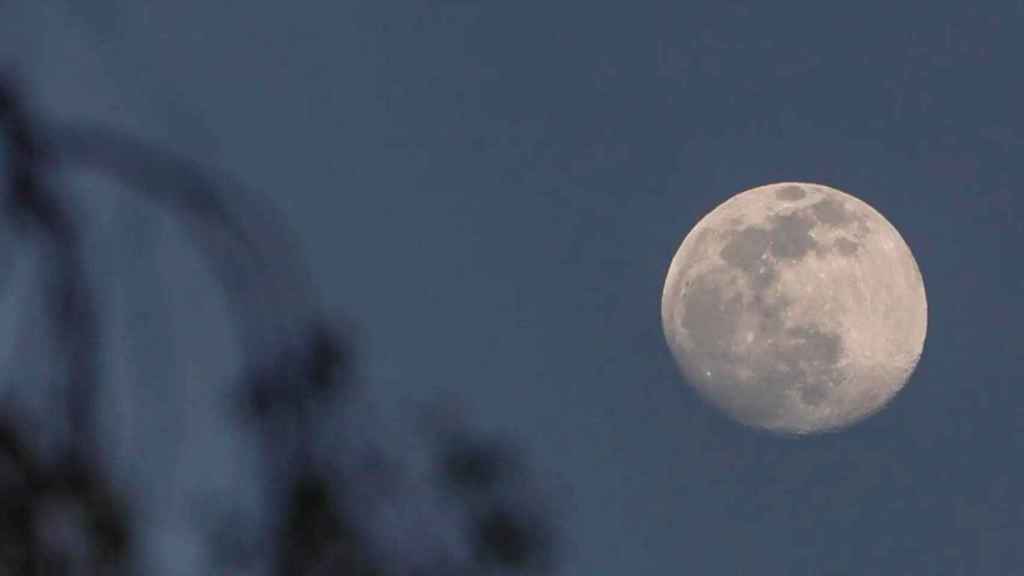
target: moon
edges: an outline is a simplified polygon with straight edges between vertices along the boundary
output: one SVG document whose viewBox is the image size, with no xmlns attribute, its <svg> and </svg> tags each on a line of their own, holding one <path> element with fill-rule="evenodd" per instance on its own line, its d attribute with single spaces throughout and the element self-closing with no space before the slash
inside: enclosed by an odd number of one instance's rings
<svg viewBox="0 0 1024 576">
<path fill-rule="evenodd" d="M 670 264 L 662 295 L 661 318 L 667 343 L 685 378 L 703 398 L 743 425 L 784 434 L 804 434 L 845 428 L 882 409 L 907 383 L 922 353 L 927 327 L 927 302 L 921 273 L 908 245 L 886 218 L 865 202 L 840 190 L 815 183 L 783 182 L 757 187 L 733 196 L 702 218 L 686 236 Z"/>
</svg>

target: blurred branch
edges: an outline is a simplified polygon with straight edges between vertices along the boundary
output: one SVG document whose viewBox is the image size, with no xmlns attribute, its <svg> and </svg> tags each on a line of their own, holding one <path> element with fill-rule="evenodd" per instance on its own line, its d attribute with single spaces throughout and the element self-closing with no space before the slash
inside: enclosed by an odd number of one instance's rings
<svg viewBox="0 0 1024 576">
<path fill-rule="evenodd" d="M 27 228 L 37 230 L 51 252 L 52 277 L 46 288 L 51 308 L 52 333 L 58 341 L 69 380 L 69 403 L 72 438 L 76 445 L 71 449 L 81 458 L 95 450 L 95 424 L 92 420 L 98 376 L 97 358 L 98 322 L 93 309 L 93 300 L 80 250 L 81 242 L 74 218 L 66 203 L 60 203 L 47 185 L 46 170 L 52 168 L 53 160 L 46 145 L 38 138 L 12 83 L 0 78 L 0 124 L 9 134 L 10 197 L 5 199 L 6 210 L 13 215 L 13 219 Z"/>
<path fill-rule="evenodd" d="M 66 377 L 72 444 L 54 465 L 45 465 L 9 420 L 0 417 L 0 537 L 0 572 L 23 574 L 122 574 L 132 546 L 133 511 L 124 495 L 116 493 L 98 462 L 95 422 L 100 330 L 93 291 L 89 285 L 78 214 L 60 188 L 50 185 L 56 172 L 82 169 L 115 179 L 176 218 L 190 234 L 227 298 L 243 358 L 238 403 L 247 422 L 283 424 L 260 428 L 267 458 L 287 474 L 269 479 L 280 500 L 272 551 L 263 550 L 279 575 L 386 574 L 385 565 L 352 510 L 348 486 L 340 485 L 314 450 L 313 425 L 340 387 L 352 379 L 352 348 L 337 322 L 323 313 L 300 253 L 290 243 L 290 233 L 271 207 L 235 181 L 211 173 L 156 146 L 100 128 L 68 124 L 47 124 L 32 117 L 13 77 L 0 77 L 0 132 L 6 137 L 9 172 L 2 214 L 19 224 L 19 233 L 47 248 L 47 316 Z M 441 438 L 438 479 L 466 514 L 468 560 L 444 566 L 443 574 L 471 574 L 508 570 L 523 573 L 547 573 L 551 565 L 550 533 L 543 518 L 507 495 L 520 460 L 507 446 L 454 434 Z M 227 526 L 210 531 L 225 563 L 242 566 L 254 542 L 224 536 L 239 532 Z M 61 553 L 50 526 L 60 522 L 76 524 L 79 535 L 90 543 L 87 552 Z M 285 432 L 298 435 L 294 444 L 280 441 Z"/>
</svg>

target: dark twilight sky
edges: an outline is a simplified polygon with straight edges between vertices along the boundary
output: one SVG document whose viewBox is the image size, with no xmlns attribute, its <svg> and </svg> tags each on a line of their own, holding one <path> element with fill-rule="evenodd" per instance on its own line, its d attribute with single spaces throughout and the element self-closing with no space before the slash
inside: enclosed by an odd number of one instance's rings
<svg viewBox="0 0 1024 576">
<path fill-rule="evenodd" d="M 78 45 L 92 47 L 96 79 L 71 87 L 51 78 L 59 97 L 37 88 L 43 101 L 65 116 L 87 116 L 148 133 L 236 176 L 272 197 L 299 236 L 326 300 L 358 323 L 367 384 L 382 405 L 455 397 L 476 422 L 521 441 L 543 477 L 551 479 L 567 550 L 562 574 L 830 574 L 1008 575 L 1024 571 L 1024 374 L 1022 242 L 1024 238 L 1024 112 L 1024 5 L 1020 2 L 809 2 L 788 4 L 723 2 L 502 2 L 491 0 L 388 2 L 239 2 L 107 0 L 90 4 L 52 2 L 52 12 L 30 16 L 52 39 L 32 38 L 31 60 L 53 77 L 90 74 L 51 44 L 75 22 Z M 816 181 L 848 191 L 880 210 L 905 237 L 921 268 L 929 303 L 929 329 L 923 357 L 909 384 L 887 409 L 847 431 L 812 438 L 784 439 L 739 428 L 699 401 L 678 375 L 661 333 L 659 302 L 667 265 L 689 227 L 722 200 L 752 186 L 780 180 Z M 103 92 L 92 107 L 71 102 L 67 90 Z"/>
</svg>

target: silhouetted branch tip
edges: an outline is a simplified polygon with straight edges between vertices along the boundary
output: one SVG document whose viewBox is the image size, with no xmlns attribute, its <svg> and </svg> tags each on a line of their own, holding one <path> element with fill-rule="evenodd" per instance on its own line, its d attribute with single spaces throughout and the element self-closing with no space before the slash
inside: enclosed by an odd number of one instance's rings
<svg viewBox="0 0 1024 576">
<path fill-rule="evenodd" d="M 111 464 L 96 440 L 101 346 L 101 305 L 89 281 L 81 213 L 72 210 L 67 184 L 49 176 L 65 166 L 92 168 L 170 211 L 198 243 L 200 254 L 210 262 L 237 326 L 243 366 L 242 381 L 229 392 L 232 410 L 242 410 L 248 422 L 276 422 L 283 426 L 260 426 L 259 449 L 267 464 L 268 534 L 250 534 L 246 519 L 206 501 L 197 530 L 211 546 L 211 556 L 234 573 L 246 565 L 282 576 L 358 575 L 363 576 L 402 576 L 404 564 L 382 555 L 356 495 L 374 493 L 371 489 L 352 490 L 338 478 L 367 478 L 396 487 L 424 484 L 419 477 L 407 483 L 395 481 L 403 469 L 384 455 L 349 460 L 351 467 L 374 467 L 373 474 L 325 473 L 327 458 L 311 433 L 330 413 L 331 403 L 352 398 L 336 393 L 354 381 L 355 354 L 350 332 L 322 311 L 274 218 L 247 217 L 212 176 L 159 148 L 109 131 L 47 125 L 33 120 L 15 75 L 0 70 L 0 152 L 6 156 L 3 208 L 21 224 L 20 235 L 45 245 L 42 304 L 52 358 L 46 359 L 61 382 L 62 403 L 51 416 L 71 422 L 67 450 L 47 459 L 8 413 L 0 413 L 0 575 L 118 576 L 136 573 L 131 563 L 140 552 L 140 505 L 112 481 Z M 430 486 L 457 507 L 467 529 L 461 535 L 471 558 L 444 557 L 427 565 L 439 567 L 431 576 L 483 574 L 496 567 L 528 574 L 551 566 L 551 528 L 535 510 L 513 505 L 508 496 L 522 487 L 513 481 L 523 464 L 512 446 L 459 431 L 443 437 Z M 288 340 L 277 330 L 301 328 L 299 335 Z"/>
</svg>

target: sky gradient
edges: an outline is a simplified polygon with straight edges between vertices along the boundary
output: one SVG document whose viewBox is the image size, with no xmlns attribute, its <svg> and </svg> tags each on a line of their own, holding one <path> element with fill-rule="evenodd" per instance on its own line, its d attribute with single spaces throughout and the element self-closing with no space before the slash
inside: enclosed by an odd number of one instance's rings
<svg viewBox="0 0 1024 576">
<path fill-rule="evenodd" d="M 561 574 L 1010 574 L 1022 570 L 1024 409 L 1020 246 L 1024 240 L 1023 78 L 1018 72 L 1024 48 L 1024 6 L 1020 2 L 814 3 L 791 8 L 733 2 L 235 2 L 107 0 L 88 4 L 50 2 L 45 9 L 2 5 L 42 34 L 10 36 L 15 60 L 34 71 L 41 106 L 63 116 L 94 119 L 140 133 L 238 177 L 280 206 L 313 267 L 321 295 L 358 326 L 364 380 L 384 412 L 399 414 L 416 402 L 457 402 L 476 423 L 519 440 L 550 484 L 567 554 Z M 928 336 L 913 379 L 887 409 L 847 431 L 795 441 L 739 428 L 701 402 L 679 377 L 660 331 L 659 305 L 667 265 L 686 232 L 719 202 L 749 187 L 784 180 L 820 182 L 854 194 L 879 210 L 902 233 L 921 267 L 929 303 Z M 230 353 L 202 339 L 227 341 L 216 313 L 203 309 L 175 317 L 189 369 L 213 381 L 230 366 Z M 217 456 L 192 455 L 202 473 L 182 482 L 228 482 L 232 474 L 208 471 Z M 168 436 L 202 446 L 206 439 L 186 430 Z"/>
</svg>

